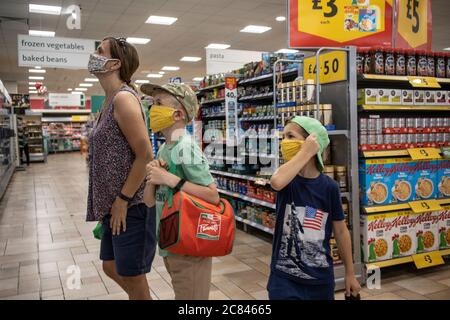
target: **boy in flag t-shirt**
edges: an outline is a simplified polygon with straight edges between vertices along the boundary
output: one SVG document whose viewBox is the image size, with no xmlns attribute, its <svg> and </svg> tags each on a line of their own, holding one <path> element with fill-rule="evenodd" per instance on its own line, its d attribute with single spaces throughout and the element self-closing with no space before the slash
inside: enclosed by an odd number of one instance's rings
<svg viewBox="0 0 450 320">
<path fill-rule="evenodd" d="M 267 288 L 270 299 L 333 300 L 335 284 L 333 269 L 333 260 L 330 253 L 330 239 L 333 231 L 346 272 L 345 281 L 346 296 L 358 296 L 361 287 L 354 274 L 350 233 L 345 224 L 338 184 L 328 176 L 320 172 L 324 169 L 321 154 L 330 142 L 326 130 L 318 120 L 312 118 L 296 116 L 290 120 L 284 129 L 284 139 L 281 143 L 281 152 L 285 162 L 274 174 L 271 179 L 271 187 L 278 191 L 276 208 L 277 218 L 274 235 L 271 271 Z"/>
</svg>

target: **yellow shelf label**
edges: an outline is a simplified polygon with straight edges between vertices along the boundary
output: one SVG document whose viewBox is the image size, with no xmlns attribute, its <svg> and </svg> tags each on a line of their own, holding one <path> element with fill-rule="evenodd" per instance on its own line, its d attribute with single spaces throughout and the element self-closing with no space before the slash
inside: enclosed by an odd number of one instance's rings
<svg viewBox="0 0 450 320">
<path fill-rule="evenodd" d="M 414 213 L 433 212 L 442 210 L 442 208 L 437 200 L 422 200 L 418 201 L 413 201 L 408 203 Z"/>
<path fill-rule="evenodd" d="M 409 148 L 411 149 L 407 149 L 409 154 L 413 160 L 423 160 L 440 159 L 441 157 L 440 152 L 439 154 L 439 149 L 433 148 Z"/>
<path fill-rule="evenodd" d="M 325 53 L 320 55 L 319 60 L 320 66 L 319 71 L 320 83 L 330 83 L 335 82 L 342 81 L 346 80 L 347 76 L 346 59 L 346 52 L 340 51 L 332 51 L 334 52 Z M 304 59 L 304 79 L 311 79 L 315 81 L 316 79 L 317 66 L 316 65 L 316 55 L 308 58 Z"/>
<path fill-rule="evenodd" d="M 433 251 L 433 252 L 418 254 L 412 256 L 414 262 L 417 268 L 417 269 L 421 269 L 434 266 L 441 265 L 445 263 L 442 257 L 442 256 L 441 252 L 437 251 Z"/>
<path fill-rule="evenodd" d="M 422 77 L 408 76 L 408 79 L 410 83 L 413 87 L 424 88 L 441 88 L 441 87 L 436 78 L 432 77 Z"/>
</svg>

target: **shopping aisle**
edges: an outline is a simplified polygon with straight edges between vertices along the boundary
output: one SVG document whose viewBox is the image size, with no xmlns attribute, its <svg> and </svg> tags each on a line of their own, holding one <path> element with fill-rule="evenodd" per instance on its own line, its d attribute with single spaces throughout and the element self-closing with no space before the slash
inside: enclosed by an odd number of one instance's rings
<svg viewBox="0 0 450 320">
<path fill-rule="evenodd" d="M 87 170 L 84 158 L 77 153 L 69 154 L 50 155 L 46 164 L 34 164 L 24 172 L 16 172 L 5 196 L 0 203 L 0 299 L 127 299 L 126 294 L 103 273 L 98 255 L 99 251 L 99 241 L 93 238 L 92 233 L 95 223 L 85 223 L 85 216 L 87 185 Z M 267 299 L 266 285 L 271 251 L 270 243 L 238 230 L 233 254 L 222 258 L 214 259 L 211 299 Z M 362 297 L 368 299 L 450 299 L 450 264 L 444 266 L 419 273 L 411 265 L 398 267 L 382 274 L 383 280 L 381 290 L 362 289 Z M 147 275 L 154 299 L 173 299 L 173 294 L 170 284 L 170 280 L 161 259 L 158 255 L 154 261 L 152 272 Z M 80 267 L 82 281 L 80 290 L 69 290 L 66 283 L 70 275 L 66 272 L 68 267 L 75 264 Z M 343 299 L 343 293 L 339 292 L 336 298 Z"/>
</svg>

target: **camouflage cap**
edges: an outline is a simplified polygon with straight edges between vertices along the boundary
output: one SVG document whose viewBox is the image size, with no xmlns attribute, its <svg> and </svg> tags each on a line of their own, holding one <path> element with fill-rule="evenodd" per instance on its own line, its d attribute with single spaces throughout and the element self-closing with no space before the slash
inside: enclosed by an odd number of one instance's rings
<svg viewBox="0 0 450 320">
<path fill-rule="evenodd" d="M 182 105 L 187 113 L 188 119 L 190 121 L 195 117 L 198 111 L 199 107 L 196 94 L 189 85 L 181 84 L 169 83 L 161 86 L 154 84 L 144 84 L 139 88 L 143 93 L 147 95 L 152 96 L 158 91 L 164 91 L 170 94 L 176 98 Z"/>
</svg>

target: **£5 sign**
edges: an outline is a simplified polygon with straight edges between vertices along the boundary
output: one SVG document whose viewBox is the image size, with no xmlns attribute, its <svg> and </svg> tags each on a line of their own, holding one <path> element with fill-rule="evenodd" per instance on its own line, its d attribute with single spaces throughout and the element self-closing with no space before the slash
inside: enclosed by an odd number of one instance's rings
<svg viewBox="0 0 450 320">
<path fill-rule="evenodd" d="M 398 0 L 396 3 L 396 23 L 397 27 L 396 40 L 396 47 L 409 48 L 417 48 L 430 50 L 431 48 L 432 17 L 431 8 L 431 0 Z"/>
</svg>

